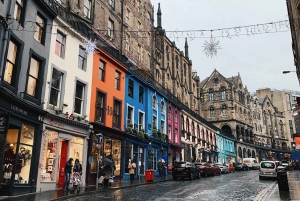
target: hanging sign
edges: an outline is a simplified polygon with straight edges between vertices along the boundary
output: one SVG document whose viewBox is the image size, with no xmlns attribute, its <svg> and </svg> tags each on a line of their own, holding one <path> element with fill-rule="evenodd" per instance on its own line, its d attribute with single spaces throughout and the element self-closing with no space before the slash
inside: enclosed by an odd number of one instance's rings
<svg viewBox="0 0 300 201">
<path fill-rule="evenodd" d="M 0 134 L 6 134 L 8 129 L 9 118 L 9 114 L 0 114 Z"/>
</svg>

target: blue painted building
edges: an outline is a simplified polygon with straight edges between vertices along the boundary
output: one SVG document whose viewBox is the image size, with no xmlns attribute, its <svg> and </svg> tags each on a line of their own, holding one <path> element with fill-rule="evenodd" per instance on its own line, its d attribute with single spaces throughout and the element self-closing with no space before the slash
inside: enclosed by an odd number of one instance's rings
<svg viewBox="0 0 300 201">
<path fill-rule="evenodd" d="M 139 69 L 132 72 L 128 71 L 125 80 L 125 98 L 124 119 L 125 137 L 126 137 L 123 155 L 122 167 L 124 167 L 122 170 L 123 179 L 129 179 L 128 168 L 129 161 L 133 159 L 137 166 L 137 167 L 135 176 L 144 175 L 146 170 L 151 169 L 157 170 L 157 162 L 160 157 L 167 161 L 168 139 L 165 134 L 167 122 L 166 107 L 168 103 L 165 97 L 146 81 L 147 80 L 147 76 L 144 71 Z M 159 171 L 154 171 L 157 176 Z"/>
<path fill-rule="evenodd" d="M 229 164 L 236 163 L 236 159 L 235 144 L 235 139 L 222 134 L 223 133 L 217 133 L 216 135 L 217 139 L 218 155 L 218 163 L 224 163 Z"/>
</svg>

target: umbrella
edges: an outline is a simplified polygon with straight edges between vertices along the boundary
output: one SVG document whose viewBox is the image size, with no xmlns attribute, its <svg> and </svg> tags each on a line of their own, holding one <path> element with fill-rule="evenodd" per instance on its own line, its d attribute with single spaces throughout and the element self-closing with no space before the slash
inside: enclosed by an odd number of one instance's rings
<svg viewBox="0 0 300 201">
<path fill-rule="evenodd" d="M 102 161 L 103 164 L 110 165 L 108 166 L 114 167 L 114 165 L 113 161 L 108 158 L 104 158 Z"/>
</svg>

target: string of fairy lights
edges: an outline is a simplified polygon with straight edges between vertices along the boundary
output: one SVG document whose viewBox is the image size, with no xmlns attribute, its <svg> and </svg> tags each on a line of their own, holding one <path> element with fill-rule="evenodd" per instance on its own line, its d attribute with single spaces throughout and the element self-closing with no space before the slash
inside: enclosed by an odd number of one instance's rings
<svg viewBox="0 0 300 201">
<path fill-rule="evenodd" d="M 290 27 L 289 20 L 284 20 L 280 21 L 272 22 L 243 26 L 239 26 L 226 28 L 210 29 L 180 30 L 169 31 L 165 30 L 164 31 L 166 35 L 169 39 L 173 39 L 173 41 L 178 41 L 182 38 L 186 38 L 192 41 L 196 39 L 206 39 L 203 45 L 203 51 L 206 55 L 211 57 L 216 56 L 219 49 L 221 50 L 220 43 L 216 38 L 221 38 L 232 39 L 236 37 L 244 36 L 248 36 L 248 37 L 256 35 L 275 33 L 284 32 L 290 32 Z M 43 24 L 38 24 L 34 21 L 26 21 L 21 24 L 19 24 L 17 20 L 12 18 L 7 19 L 8 29 L 16 31 L 25 32 L 37 32 L 37 26 L 43 26 L 43 32 L 51 34 L 57 34 L 56 29 L 63 31 L 65 35 L 74 35 L 67 30 L 69 29 L 77 31 L 81 31 L 87 27 L 78 28 L 70 26 L 63 25 Z M 126 33 L 131 33 L 130 37 L 148 40 L 153 35 L 151 34 L 157 30 L 126 30 Z M 110 32 L 110 35 L 115 39 L 125 39 L 121 30 L 116 30 L 104 29 L 106 30 L 94 29 L 104 36 Z M 293 23 L 296 30 L 300 28 L 300 24 L 298 19 L 294 20 L 298 22 Z"/>
</svg>

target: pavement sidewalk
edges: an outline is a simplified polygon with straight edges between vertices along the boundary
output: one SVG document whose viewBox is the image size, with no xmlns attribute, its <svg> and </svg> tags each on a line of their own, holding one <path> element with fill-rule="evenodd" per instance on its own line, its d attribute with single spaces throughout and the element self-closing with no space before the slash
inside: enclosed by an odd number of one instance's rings
<svg viewBox="0 0 300 201">
<path fill-rule="evenodd" d="M 296 201 L 296 200 L 300 201 L 300 171 L 298 170 L 293 170 L 295 171 L 290 171 L 287 173 L 288 179 L 289 191 L 279 191 L 277 181 L 273 183 L 266 189 L 257 196 L 255 200 L 266 201 L 289 201 L 291 200 Z"/>
<path fill-rule="evenodd" d="M 97 191 L 95 185 L 92 186 L 86 186 L 81 188 L 80 193 L 73 193 L 69 191 L 64 191 L 61 189 L 54 190 L 50 191 L 39 192 L 27 194 L 24 194 L 16 196 L 0 196 L 0 201 L 46 201 L 53 200 L 51 201 L 65 200 L 69 198 L 76 197 L 80 195 L 90 194 L 97 193 L 103 190 L 101 186 L 100 185 Z M 166 175 L 166 180 L 160 180 L 159 176 L 154 177 L 154 181 L 146 183 L 145 181 L 145 177 L 143 175 L 139 178 L 135 179 L 135 180 L 131 185 L 130 180 L 128 180 L 114 181 L 114 182 L 110 188 L 105 190 L 113 190 L 133 187 L 141 185 L 151 184 L 160 182 L 164 182 L 172 180 L 172 176 L 170 173 L 167 177 Z"/>
</svg>

